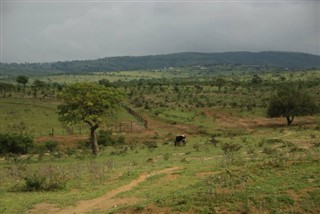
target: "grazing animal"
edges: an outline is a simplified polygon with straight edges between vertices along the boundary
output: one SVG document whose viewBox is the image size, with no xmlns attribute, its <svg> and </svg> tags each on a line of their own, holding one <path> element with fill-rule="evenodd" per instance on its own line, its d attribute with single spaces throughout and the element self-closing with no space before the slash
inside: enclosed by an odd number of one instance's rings
<svg viewBox="0 0 320 214">
<path fill-rule="evenodd" d="M 183 145 L 185 145 L 185 141 L 186 137 L 185 135 L 178 135 L 177 137 L 176 135 L 175 143 L 174 141 L 175 146 L 180 146 L 180 145 L 182 141 Z"/>
</svg>

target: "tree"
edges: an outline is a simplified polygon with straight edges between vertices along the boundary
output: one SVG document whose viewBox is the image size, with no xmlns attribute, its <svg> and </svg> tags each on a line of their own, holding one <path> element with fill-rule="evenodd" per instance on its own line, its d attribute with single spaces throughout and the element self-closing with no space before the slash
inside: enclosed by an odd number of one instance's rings
<svg viewBox="0 0 320 214">
<path fill-rule="evenodd" d="M 6 97 L 6 94 L 12 90 L 14 89 L 14 85 L 9 83 L 1 83 L 0 81 L 0 90 L 2 94 L 3 97 Z"/>
<path fill-rule="evenodd" d="M 221 87 L 225 85 L 226 84 L 226 80 L 224 78 L 220 77 L 216 79 L 215 83 L 218 88 L 219 93 L 221 91 Z"/>
<path fill-rule="evenodd" d="M 262 80 L 260 76 L 256 74 L 254 74 L 251 80 L 251 83 L 256 84 L 258 84 L 262 82 Z"/>
<path fill-rule="evenodd" d="M 35 97 L 36 99 L 37 95 L 38 90 L 43 89 L 47 87 L 47 84 L 43 81 L 36 79 L 33 84 L 32 86 L 34 98 Z"/>
<path fill-rule="evenodd" d="M 107 79 L 102 79 L 97 82 L 101 85 L 105 85 L 104 86 L 108 87 L 112 86 L 112 83 Z"/>
<path fill-rule="evenodd" d="M 101 85 L 90 83 L 75 83 L 77 84 L 70 85 L 63 89 L 61 97 L 65 103 L 58 106 L 60 119 L 70 124 L 74 124 L 80 122 L 84 122 L 89 126 L 90 130 L 90 138 L 93 155 L 97 155 L 99 151 L 98 143 L 97 142 L 96 131 L 99 127 L 104 118 L 107 114 L 114 115 L 114 111 L 117 110 L 124 96 L 120 91 L 112 88 L 108 88 Z"/>
<path fill-rule="evenodd" d="M 17 76 L 16 81 L 18 83 L 18 87 L 21 83 L 23 86 L 23 92 L 25 92 L 25 87 L 29 80 L 27 76 L 22 75 L 18 75 L 20 76 Z"/>
<path fill-rule="evenodd" d="M 317 107 L 315 102 L 310 95 L 305 92 L 300 90 L 296 90 L 287 88 L 288 89 L 282 89 L 277 92 L 270 100 L 269 106 L 267 111 L 267 115 L 269 118 L 282 117 L 286 117 L 288 126 L 291 125 L 295 117 L 295 116 L 299 116 L 312 115 L 316 113 Z"/>
</svg>

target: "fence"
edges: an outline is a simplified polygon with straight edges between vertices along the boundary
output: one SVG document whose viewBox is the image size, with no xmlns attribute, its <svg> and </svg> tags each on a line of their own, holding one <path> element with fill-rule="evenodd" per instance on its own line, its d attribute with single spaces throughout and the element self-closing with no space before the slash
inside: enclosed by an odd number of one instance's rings
<svg viewBox="0 0 320 214">
<path fill-rule="evenodd" d="M 67 127 L 62 127 L 46 128 L 42 127 L 41 129 L 34 130 L 33 128 L 32 130 L 27 128 L 22 130 L 12 130 L 8 132 L 10 133 L 21 134 L 27 134 L 35 137 L 54 136 L 61 136 L 82 135 L 89 135 L 90 131 L 89 127 L 85 126 L 69 126 Z M 105 124 L 97 130 L 109 130 L 115 133 L 123 132 L 130 133 L 136 132 L 140 132 L 145 130 L 147 126 L 146 122 L 134 121 L 120 121 L 122 122 L 111 123 Z M 2 130 L 0 130 L 0 133 L 2 133 Z"/>
<path fill-rule="evenodd" d="M 134 111 L 134 110 L 127 106 L 124 106 L 124 107 L 128 112 L 129 113 L 136 118 L 139 122 L 143 123 L 143 126 L 146 128 L 144 129 L 148 129 L 148 125 L 149 125 L 147 120 L 138 113 Z"/>
</svg>

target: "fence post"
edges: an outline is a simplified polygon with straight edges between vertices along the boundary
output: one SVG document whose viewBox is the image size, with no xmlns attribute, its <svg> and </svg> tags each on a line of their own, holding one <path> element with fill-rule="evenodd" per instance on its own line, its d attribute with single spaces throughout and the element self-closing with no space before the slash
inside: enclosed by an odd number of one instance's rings
<svg viewBox="0 0 320 214">
<path fill-rule="evenodd" d="M 144 125 L 147 130 L 148 128 L 148 121 L 146 120 L 144 120 Z"/>
<path fill-rule="evenodd" d="M 130 125 L 131 134 L 133 131 L 133 123 L 134 122 L 130 121 L 131 125 L 130 123 L 131 127 Z"/>
<path fill-rule="evenodd" d="M 52 130 L 51 135 L 54 136 L 54 128 L 52 128 Z"/>
</svg>

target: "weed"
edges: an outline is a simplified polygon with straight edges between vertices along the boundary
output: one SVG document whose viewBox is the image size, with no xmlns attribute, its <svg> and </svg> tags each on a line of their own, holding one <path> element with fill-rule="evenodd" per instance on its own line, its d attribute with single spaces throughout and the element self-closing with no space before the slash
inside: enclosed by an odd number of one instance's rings
<svg viewBox="0 0 320 214">
<path fill-rule="evenodd" d="M 135 177 L 137 174 L 138 173 L 132 170 L 127 170 L 122 176 L 122 178 L 128 178 Z"/>
<path fill-rule="evenodd" d="M 281 144 L 285 144 L 285 141 L 281 139 L 277 138 L 270 138 L 272 139 L 268 139 L 267 138 L 266 143 L 271 144 L 276 144 L 280 143 Z"/>
<path fill-rule="evenodd" d="M 261 139 L 259 143 L 258 142 L 258 147 L 262 147 L 266 142 L 265 138 Z"/>
<path fill-rule="evenodd" d="M 166 153 L 164 154 L 163 155 L 164 160 L 169 160 L 169 159 L 171 155 L 172 154 Z"/>
<path fill-rule="evenodd" d="M 267 147 L 263 149 L 262 153 L 269 155 L 272 155 L 277 153 L 277 150 L 275 148 L 271 148 Z"/>
<path fill-rule="evenodd" d="M 156 148 L 158 148 L 158 146 L 156 142 L 154 141 L 146 141 L 143 143 L 148 149 L 152 150 Z"/>
<path fill-rule="evenodd" d="M 210 140 L 209 138 L 209 143 L 215 146 L 218 146 L 216 145 L 220 142 L 216 139 L 216 136 L 211 136 Z"/>
<path fill-rule="evenodd" d="M 193 145 L 193 147 L 198 153 L 200 150 L 200 145 L 197 143 Z"/>
<path fill-rule="evenodd" d="M 224 143 L 221 148 L 222 148 L 222 149 L 224 153 L 225 158 L 226 158 L 228 163 L 233 163 L 234 161 L 235 156 L 236 152 L 238 152 L 242 147 L 242 146 L 238 144 L 234 144 Z"/>
<path fill-rule="evenodd" d="M 286 195 L 282 195 L 277 197 L 276 196 L 276 200 L 279 202 L 283 203 L 287 205 L 293 205 L 294 203 L 294 201 L 290 196 Z"/>
</svg>

